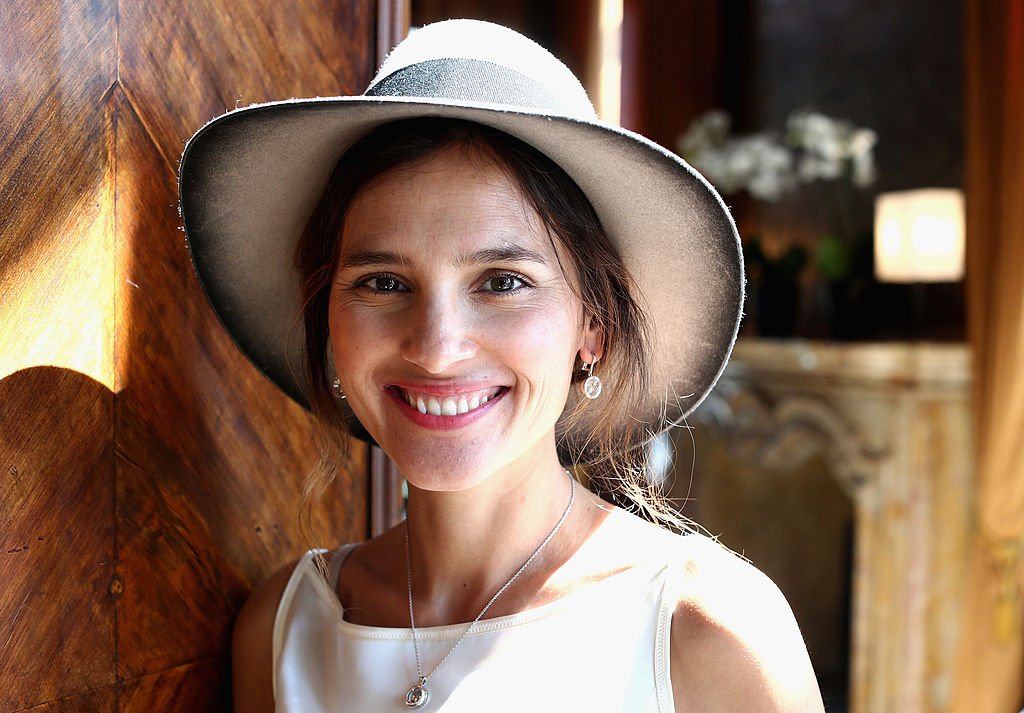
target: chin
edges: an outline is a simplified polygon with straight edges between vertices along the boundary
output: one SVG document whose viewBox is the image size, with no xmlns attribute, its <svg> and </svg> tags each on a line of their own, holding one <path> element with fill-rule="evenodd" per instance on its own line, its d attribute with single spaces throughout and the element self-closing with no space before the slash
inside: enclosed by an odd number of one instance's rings
<svg viewBox="0 0 1024 713">
<path fill-rule="evenodd" d="M 400 462 L 396 461 L 400 471 L 411 487 L 421 490 L 435 492 L 457 492 L 470 489 L 478 485 L 492 473 L 486 464 L 453 463 L 427 458 L 403 468 Z"/>
<path fill-rule="evenodd" d="M 392 450 L 385 449 L 409 484 L 417 489 L 435 492 L 456 492 L 472 489 L 497 474 L 502 473 L 515 478 L 515 473 L 526 471 L 545 460 L 545 439 L 521 431 L 517 435 L 503 434 L 495 431 L 474 439 L 451 439 L 435 438 L 408 440 Z M 551 440 L 552 457 L 556 459 L 553 434 Z M 508 448 L 509 444 L 518 444 L 513 451 Z"/>
</svg>

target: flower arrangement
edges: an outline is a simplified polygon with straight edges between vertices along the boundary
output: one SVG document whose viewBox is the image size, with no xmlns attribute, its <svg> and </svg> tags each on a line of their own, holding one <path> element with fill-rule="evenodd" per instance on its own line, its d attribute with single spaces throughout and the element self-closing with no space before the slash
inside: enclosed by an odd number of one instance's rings
<svg viewBox="0 0 1024 713">
<path fill-rule="evenodd" d="M 772 202 L 803 184 L 841 178 L 848 173 L 854 186 L 862 189 L 875 181 L 874 149 L 878 136 L 873 130 L 855 126 L 849 121 L 806 110 L 793 111 L 786 119 L 784 133 L 765 131 L 744 135 L 730 136 L 731 121 L 727 112 L 715 110 L 698 117 L 678 140 L 678 148 L 683 156 L 700 170 L 720 190 L 727 194 L 745 190 L 754 198 Z"/>
</svg>

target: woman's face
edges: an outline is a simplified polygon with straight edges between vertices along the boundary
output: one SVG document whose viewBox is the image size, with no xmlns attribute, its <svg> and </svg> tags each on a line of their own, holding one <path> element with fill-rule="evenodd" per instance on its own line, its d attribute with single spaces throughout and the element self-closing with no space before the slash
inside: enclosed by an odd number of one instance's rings
<svg viewBox="0 0 1024 713">
<path fill-rule="evenodd" d="M 343 229 L 340 261 L 331 293 L 329 320 L 334 361 L 349 403 L 356 416 L 414 486 L 431 490 L 457 490 L 469 487 L 497 470 L 545 465 L 556 458 L 554 426 L 565 405 L 574 362 L 581 348 L 587 358 L 599 343 L 593 330 L 585 327 L 582 305 L 572 292 L 542 222 L 508 177 L 492 162 L 458 146 L 383 175 L 364 188 L 350 206 Z"/>
</svg>

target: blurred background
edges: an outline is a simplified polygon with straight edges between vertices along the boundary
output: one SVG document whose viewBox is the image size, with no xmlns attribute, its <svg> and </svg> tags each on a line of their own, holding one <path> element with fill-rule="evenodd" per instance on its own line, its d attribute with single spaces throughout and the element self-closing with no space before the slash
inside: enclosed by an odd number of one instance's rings
<svg viewBox="0 0 1024 713">
<path fill-rule="evenodd" d="M 115 0 L 11 0 L 0 7 L 0 315 L 0 574 L 0 711 L 219 711 L 230 709 L 228 641 L 233 617 L 253 586 L 311 545 L 355 540 L 380 532 L 402 516 L 401 477 L 381 452 L 355 444 L 352 463 L 303 525 L 302 483 L 315 461 L 311 420 L 244 359 L 220 327 L 193 277 L 175 209 L 177 162 L 186 139 L 204 122 L 235 106 L 288 97 L 360 93 L 387 52 L 410 29 L 453 16 L 493 20 L 524 32 L 561 58 L 582 78 L 600 115 L 680 152 L 719 188 L 737 220 L 743 242 L 748 298 L 740 340 L 721 383 L 688 423 L 652 444 L 650 476 L 688 517 L 769 574 L 788 596 L 804 634 L 830 712 L 1014 713 L 1024 707 L 1024 377 L 1024 0 L 544 0 L 190 0 L 144 3 Z"/>
</svg>

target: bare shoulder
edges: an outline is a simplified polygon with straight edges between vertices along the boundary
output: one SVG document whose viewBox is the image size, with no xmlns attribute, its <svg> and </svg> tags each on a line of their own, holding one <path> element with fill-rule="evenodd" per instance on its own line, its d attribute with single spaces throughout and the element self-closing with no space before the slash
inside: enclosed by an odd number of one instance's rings
<svg viewBox="0 0 1024 713">
<path fill-rule="evenodd" d="M 679 555 L 686 564 L 680 594 L 672 621 L 670 654 L 672 682 L 677 712 L 749 711 L 753 712 L 820 713 L 824 708 L 805 645 L 788 602 L 775 584 L 756 568 L 711 540 L 699 535 L 689 535 L 680 539 Z"/>
<path fill-rule="evenodd" d="M 273 631 L 278 605 L 298 559 L 280 568 L 252 592 L 236 619 L 232 637 L 232 688 L 235 713 L 274 713 L 273 681 Z"/>
</svg>

